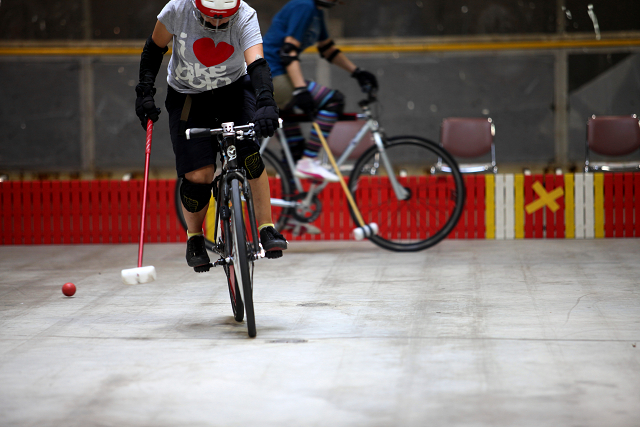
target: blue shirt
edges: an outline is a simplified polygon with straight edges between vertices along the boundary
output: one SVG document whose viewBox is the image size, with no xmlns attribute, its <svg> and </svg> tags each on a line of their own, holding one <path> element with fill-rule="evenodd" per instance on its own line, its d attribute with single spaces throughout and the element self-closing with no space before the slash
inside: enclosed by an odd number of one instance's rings
<svg viewBox="0 0 640 427">
<path fill-rule="evenodd" d="M 291 36 L 301 43 L 300 52 L 312 45 L 329 38 L 327 30 L 323 11 L 316 7 L 314 0 L 290 0 L 274 17 L 271 26 L 263 38 L 263 45 L 265 56 L 274 77 L 287 73 L 280 60 L 279 52 L 282 47 L 287 36 Z"/>
</svg>

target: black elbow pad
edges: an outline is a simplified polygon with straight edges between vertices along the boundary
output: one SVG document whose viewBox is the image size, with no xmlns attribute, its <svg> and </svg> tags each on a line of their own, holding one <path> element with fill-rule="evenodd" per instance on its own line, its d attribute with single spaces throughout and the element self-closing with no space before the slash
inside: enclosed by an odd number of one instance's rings
<svg viewBox="0 0 640 427">
<path fill-rule="evenodd" d="M 290 43 L 284 43 L 279 52 L 280 59 L 282 64 L 285 68 L 295 61 L 299 61 L 299 49 L 294 44 Z M 295 52 L 295 54 L 291 55 L 292 52 Z"/>
</svg>

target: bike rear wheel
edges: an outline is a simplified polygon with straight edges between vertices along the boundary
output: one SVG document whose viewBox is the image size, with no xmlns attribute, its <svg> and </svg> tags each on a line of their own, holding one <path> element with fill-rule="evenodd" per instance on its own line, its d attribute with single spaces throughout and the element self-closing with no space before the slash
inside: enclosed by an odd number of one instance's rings
<svg viewBox="0 0 640 427">
<path fill-rule="evenodd" d="M 256 328 L 253 301 L 252 270 L 253 272 L 253 251 L 249 250 L 246 227 L 243 215 L 243 208 L 239 181 L 234 178 L 231 182 L 231 219 L 232 251 L 231 255 L 236 279 L 240 290 L 242 294 L 246 316 L 249 337 L 256 337 Z"/>
<path fill-rule="evenodd" d="M 379 227 L 379 234 L 368 238 L 380 247 L 394 251 L 419 251 L 435 245 L 447 236 L 457 224 L 463 210 L 465 199 L 465 188 L 463 179 L 456 162 L 450 154 L 437 144 L 423 138 L 412 136 L 398 136 L 385 140 L 385 152 L 392 166 L 393 171 L 386 171 L 381 153 L 376 145 L 371 147 L 358 159 L 350 176 L 349 188 L 366 224 L 374 221 Z M 388 177 L 389 173 L 393 174 L 407 193 L 404 200 L 399 200 Z M 444 166 L 450 167 L 451 173 L 439 172 L 431 166 L 438 164 L 438 158 Z M 357 225 L 357 220 L 352 210 L 352 216 Z"/>
</svg>

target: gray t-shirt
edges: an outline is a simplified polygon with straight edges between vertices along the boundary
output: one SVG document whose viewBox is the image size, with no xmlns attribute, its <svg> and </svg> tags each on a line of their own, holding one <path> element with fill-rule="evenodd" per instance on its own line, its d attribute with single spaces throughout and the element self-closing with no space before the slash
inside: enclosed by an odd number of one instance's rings
<svg viewBox="0 0 640 427">
<path fill-rule="evenodd" d="M 158 19 L 173 36 L 173 49 L 168 68 L 168 84 L 178 92 L 192 94 L 203 92 L 230 84 L 246 74 L 244 54 L 245 50 L 263 42 L 255 10 L 242 1 L 239 9 L 237 18 L 228 31 L 213 32 L 204 29 L 194 15 L 195 8 L 191 0 L 171 0 L 158 15 Z"/>
</svg>

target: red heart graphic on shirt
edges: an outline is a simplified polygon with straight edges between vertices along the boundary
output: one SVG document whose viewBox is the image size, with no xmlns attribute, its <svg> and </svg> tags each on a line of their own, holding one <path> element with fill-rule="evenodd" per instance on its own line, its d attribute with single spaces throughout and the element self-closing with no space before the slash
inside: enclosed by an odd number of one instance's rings
<svg viewBox="0 0 640 427">
<path fill-rule="evenodd" d="M 231 57 L 235 50 L 234 47 L 224 42 L 220 42 L 217 46 L 211 38 L 202 38 L 195 41 L 193 45 L 193 50 L 196 57 L 200 62 L 207 67 L 210 67 L 221 64 Z"/>
</svg>

